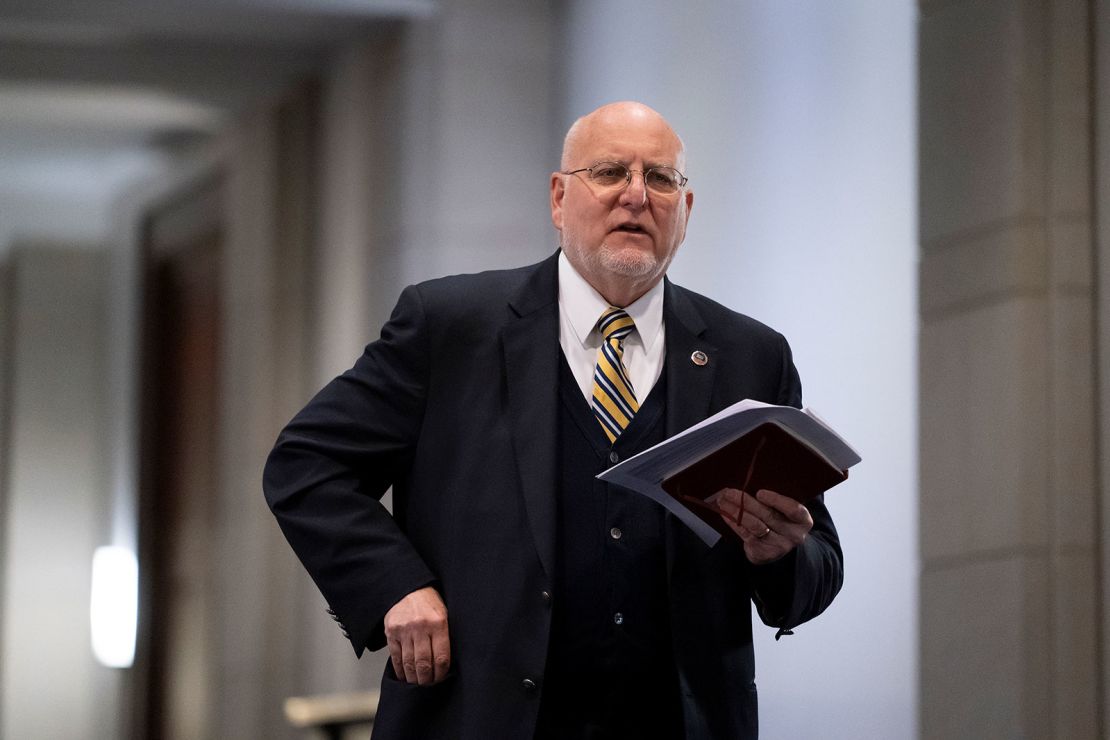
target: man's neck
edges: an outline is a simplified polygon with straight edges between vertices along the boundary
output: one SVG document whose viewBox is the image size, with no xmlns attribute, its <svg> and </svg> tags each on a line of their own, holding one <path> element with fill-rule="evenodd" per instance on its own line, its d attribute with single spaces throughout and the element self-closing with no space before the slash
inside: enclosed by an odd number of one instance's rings
<svg viewBox="0 0 1110 740">
<path fill-rule="evenodd" d="M 661 276 L 646 284 L 612 281 L 614 284 L 604 285 L 597 285 L 591 282 L 591 286 L 612 306 L 624 308 L 633 303 L 654 287 L 663 278 Z"/>
</svg>

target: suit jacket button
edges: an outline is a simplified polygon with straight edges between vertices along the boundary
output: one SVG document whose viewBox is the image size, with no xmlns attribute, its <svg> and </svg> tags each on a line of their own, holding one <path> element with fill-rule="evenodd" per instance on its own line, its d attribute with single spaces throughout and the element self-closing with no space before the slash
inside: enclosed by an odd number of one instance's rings
<svg viewBox="0 0 1110 740">
<path fill-rule="evenodd" d="M 550 604 L 552 597 L 551 593 L 547 590 L 543 590 L 541 594 L 541 598 L 545 604 Z"/>
<path fill-rule="evenodd" d="M 533 692 L 536 688 L 536 682 L 529 678 L 525 678 L 522 682 L 522 686 L 526 692 Z"/>
</svg>

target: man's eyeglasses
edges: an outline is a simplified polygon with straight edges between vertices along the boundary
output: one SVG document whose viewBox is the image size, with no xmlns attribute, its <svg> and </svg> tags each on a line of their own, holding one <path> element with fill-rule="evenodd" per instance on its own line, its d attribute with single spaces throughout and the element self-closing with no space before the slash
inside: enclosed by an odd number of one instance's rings
<svg viewBox="0 0 1110 740">
<path fill-rule="evenodd" d="M 673 195 L 688 182 L 688 178 L 674 168 L 663 166 L 649 168 L 643 171 L 630 169 L 626 165 L 616 162 L 601 162 L 589 167 L 561 173 L 567 175 L 588 172 L 589 180 L 595 185 L 605 189 L 623 188 L 629 184 L 633 173 L 642 173 L 646 189 L 661 195 Z"/>
</svg>

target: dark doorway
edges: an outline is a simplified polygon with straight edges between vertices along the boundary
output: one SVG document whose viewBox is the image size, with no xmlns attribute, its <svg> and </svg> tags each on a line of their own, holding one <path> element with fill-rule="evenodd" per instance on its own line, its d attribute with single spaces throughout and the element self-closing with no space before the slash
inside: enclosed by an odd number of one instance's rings
<svg viewBox="0 0 1110 740">
<path fill-rule="evenodd" d="M 211 699 L 216 609 L 214 536 L 215 498 L 219 473 L 218 458 L 221 329 L 220 266 L 225 227 L 220 209 L 222 182 L 214 178 L 151 210 L 145 222 L 142 266 L 144 283 L 139 517 L 140 615 L 134 692 L 134 737 L 149 740 L 172 740 L 204 737 L 213 703 Z"/>
</svg>

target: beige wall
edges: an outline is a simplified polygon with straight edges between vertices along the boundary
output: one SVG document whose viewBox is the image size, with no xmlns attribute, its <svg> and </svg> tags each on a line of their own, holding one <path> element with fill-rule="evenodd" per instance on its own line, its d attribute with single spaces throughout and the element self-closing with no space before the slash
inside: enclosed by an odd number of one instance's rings
<svg viewBox="0 0 1110 740">
<path fill-rule="evenodd" d="M 553 168 L 561 142 L 552 132 L 552 48 L 555 18 L 546 4 L 522 4 L 505 0 L 470 0 L 448 4 L 436 15 L 408 24 L 390 35 L 346 51 L 331 69 L 322 86 L 318 192 L 321 196 L 317 240 L 310 253 L 310 303 L 306 306 L 312 362 L 300 391 L 285 397 L 283 422 L 321 385 L 351 365 L 386 320 L 403 285 L 448 273 L 527 263 L 550 253 L 555 245 L 546 211 L 546 179 L 529 176 Z M 315 691 L 378 687 L 386 653 L 366 654 L 357 664 L 317 593 L 309 595 L 317 610 L 308 619 L 305 636 L 313 644 L 307 668 Z M 495 194 L 474 183 L 505 183 Z M 473 39 L 497 37 L 496 50 Z M 281 556 L 292 561 L 291 550 Z"/>
<path fill-rule="evenodd" d="M 1101 557 L 1102 612 L 1101 635 L 1110 635 L 1110 609 L 1106 608 L 1110 586 L 1110 518 L 1104 514 L 1110 510 L 1110 429 L 1106 429 L 1110 418 L 1110 342 L 1107 338 L 1110 334 L 1110 208 L 1104 204 L 1110 203 L 1110 0 L 1097 0 L 1093 3 L 1094 17 L 1096 124 L 1094 128 L 1096 145 L 1095 199 L 1096 206 L 1097 264 L 1096 291 L 1098 302 L 1096 320 L 1096 350 L 1098 354 L 1100 445 L 1099 449 L 1101 533 L 1102 552 Z M 1102 678 L 1102 694 L 1100 698 L 1104 717 L 1110 705 L 1110 653 L 1103 643 L 1100 647 Z M 1110 736 L 1110 730 L 1104 719 L 1103 736 Z"/>
<path fill-rule="evenodd" d="M 10 408 L 11 402 L 10 371 L 9 364 L 12 360 L 11 341 L 11 332 L 14 328 L 11 320 L 12 302 L 10 275 L 11 271 L 6 253 L 0 259 L 0 521 L 6 520 L 6 506 L 8 483 L 7 468 Z M 0 528 L 0 553 L 6 553 L 6 543 L 4 531 Z M 3 603 L 0 599 L 0 632 L 4 629 Z M 0 569 L 0 593 L 4 587 L 4 575 Z M 0 672 L 0 691 L 3 690 L 3 676 Z M 0 554 L 0 565 L 4 555 Z"/>
<path fill-rule="evenodd" d="M 109 484 L 89 493 L 83 509 L 69 512 L 90 546 L 128 537 L 134 522 L 135 311 L 134 227 L 145 203 L 210 170 L 226 177 L 228 228 L 224 267 L 225 335 L 218 533 L 220 612 L 213 616 L 217 661 L 208 666 L 214 704 L 208 708 L 208 737 L 299 737 L 281 719 L 280 702 L 286 695 L 376 687 L 382 654 L 357 661 L 324 610 L 324 603 L 289 551 L 262 502 L 259 479 L 263 460 L 278 429 L 318 385 L 348 366 L 384 319 L 403 283 L 451 272 L 530 262 L 550 252 L 555 242 L 548 218 L 545 173 L 557 163 L 562 126 L 575 113 L 559 99 L 598 101 L 652 92 L 687 119 L 705 143 L 699 171 L 748 172 L 711 162 L 714 142 L 736 138 L 730 117 L 749 109 L 750 98 L 721 98 L 718 76 L 693 81 L 656 75 L 634 42 L 620 54 L 624 62 L 589 67 L 585 33 L 569 35 L 561 46 L 557 4 L 486 0 L 455 0 L 428 17 L 396 27 L 388 40 L 379 37 L 339 55 L 323 79 L 316 104 L 304 90 L 239 120 L 195 169 L 132 196 L 121 210 L 120 271 L 112 270 L 112 311 L 96 331 L 111 333 L 112 401 L 108 404 Z M 709 67 L 737 45 L 723 18 L 746 29 L 748 16 L 734 17 L 731 3 L 720 3 L 722 16 L 673 10 L 663 19 L 637 18 L 640 37 L 669 39 L 672 27 L 684 29 L 683 55 L 695 54 Z M 847 640 L 856 622 L 822 642 L 799 634 L 795 647 L 777 645 L 778 661 L 791 650 L 800 664 L 812 667 L 813 649 L 828 652 Z M 701 230 L 702 244 L 720 259 L 738 247 L 727 227 Z M 731 180 L 715 190 L 723 204 L 714 221 L 706 187 L 699 224 L 720 223 L 739 189 Z M 763 52 L 754 46 L 742 64 L 726 64 L 747 80 L 760 66 Z M 885 726 L 907 727 L 900 680 L 896 700 L 879 709 L 895 716 Z M 600 8 L 623 24 L 632 17 L 621 3 L 579 3 L 580 8 Z M 97 711 L 113 713 L 126 707 L 126 699 L 109 691 Z M 884 550 L 862 535 L 850 539 L 862 558 Z M 795 151 L 802 132 L 790 128 L 781 139 L 783 150 Z M 761 248 L 774 255 L 779 242 L 742 245 L 748 260 Z M 891 619 L 892 641 L 912 631 L 903 619 Z M 888 577 L 905 583 L 904 568 L 891 568 Z M 867 599 L 890 595 L 871 585 Z M 858 564 L 850 588 L 862 588 Z M 948 314 L 923 312 L 929 323 Z M 578 64 L 576 74 L 565 75 L 564 64 Z M 302 212 L 306 192 L 315 206 Z M 495 192 L 473 183 L 499 183 Z M 812 679 L 828 687 L 828 673 Z M 851 717 L 837 725 L 851 732 Z M 858 529 L 873 528 L 861 515 Z M 957 1 L 953 12 L 969 12 Z"/>
<path fill-rule="evenodd" d="M 204 738 L 300 737 L 282 718 L 281 703 L 286 696 L 377 688 L 385 657 L 380 651 L 358 660 L 325 609 L 326 604 L 285 543 L 260 494 L 263 462 L 280 428 L 320 385 L 352 364 L 386 318 L 403 284 L 449 271 L 468 270 L 537 258 L 555 248 L 546 217 L 546 177 L 525 188 L 511 179 L 538 168 L 546 174 L 559 149 L 547 126 L 549 46 L 553 20 L 545 6 L 525 8 L 506 0 L 472 0 L 366 40 L 343 51 L 320 79 L 238 120 L 202 158 L 168 180 L 136 190 L 120 210 L 132 263 L 138 246 L 133 226 L 147 205 L 214 173 L 226 183 L 224 251 L 220 262 L 223 317 L 220 450 L 215 543 L 220 570 L 213 577 L 215 613 L 205 616 L 210 628 Z M 507 40 L 498 51 L 505 67 L 490 75 L 490 49 L 471 40 L 485 26 L 483 13 L 498 19 Z M 503 167 L 511 180 L 495 200 L 471 186 Z M 113 320 L 134 340 L 135 298 Z M 134 477 L 117 470 L 112 478 L 126 482 Z"/>
<path fill-rule="evenodd" d="M 0 736 L 14 738 L 113 737 L 120 726 L 119 705 L 115 702 L 120 673 L 96 664 L 90 645 L 89 598 L 92 553 L 105 536 L 107 446 L 102 433 L 106 417 L 106 254 L 83 246 L 14 244 L 8 258 L 10 296 L 5 300 L 10 333 L 9 382 L 3 415 L 7 418 L 4 516 L 0 521 L 3 550 L 0 600 L 3 649 L 0 653 Z"/>
<path fill-rule="evenodd" d="M 400 284 L 453 273 L 529 264 L 551 253 L 557 244 L 550 220 L 547 174 L 557 167 L 563 132 L 555 104 L 560 93 L 555 83 L 567 50 L 559 48 L 557 3 L 502 0 L 456 0 L 442 3 L 440 13 L 426 22 L 411 25 L 403 47 L 403 92 L 401 116 L 391 121 L 403 166 L 390 202 L 399 208 L 396 276 L 386 303 L 391 308 Z"/>
<path fill-rule="evenodd" d="M 920 4 L 921 410 L 921 729 L 925 738 L 982 737 L 1092 738 L 1099 735 L 1098 657 L 1100 653 L 1096 460 L 1095 357 L 1093 261 L 1091 60 L 1089 4 L 1080 0 L 959 0 Z"/>
</svg>

